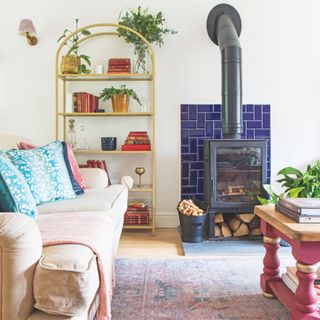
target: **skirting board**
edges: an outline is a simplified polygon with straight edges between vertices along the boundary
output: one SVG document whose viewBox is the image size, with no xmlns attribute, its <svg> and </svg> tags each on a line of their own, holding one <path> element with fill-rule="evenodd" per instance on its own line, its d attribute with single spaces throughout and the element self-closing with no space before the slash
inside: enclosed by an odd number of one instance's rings
<svg viewBox="0 0 320 320">
<path fill-rule="evenodd" d="M 156 217 L 156 227 L 159 228 L 177 228 L 177 227 L 179 224 L 179 218 L 177 213 L 173 212 L 167 212 L 161 211 L 163 212 L 157 212 Z"/>
</svg>

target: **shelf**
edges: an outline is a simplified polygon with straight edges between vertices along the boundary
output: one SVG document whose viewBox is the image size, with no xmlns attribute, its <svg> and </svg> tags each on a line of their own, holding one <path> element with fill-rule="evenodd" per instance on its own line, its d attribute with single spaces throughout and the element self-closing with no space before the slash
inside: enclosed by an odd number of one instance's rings
<svg viewBox="0 0 320 320">
<path fill-rule="evenodd" d="M 152 230 L 153 228 L 153 226 L 151 225 L 125 225 L 124 224 L 123 229 L 148 229 Z"/>
<path fill-rule="evenodd" d="M 139 187 L 136 185 L 134 185 L 133 188 L 129 189 L 129 192 L 152 192 L 153 190 L 153 189 L 152 185 L 143 185 L 140 187 Z"/>
<path fill-rule="evenodd" d="M 79 154 L 150 154 L 153 152 L 151 151 L 121 151 L 123 150 L 108 151 L 92 149 L 88 149 L 90 150 L 74 150 L 74 153 Z"/>
<path fill-rule="evenodd" d="M 154 114 L 151 112 L 127 112 L 123 113 L 111 112 L 105 112 L 89 113 L 71 112 L 69 113 L 59 113 L 59 116 L 72 117 L 98 117 L 121 116 L 136 116 L 134 117 L 141 116 L 151 116 Z"/>
<path fill-rule="evenodd" d="M 60 74 L 58 75 L 59 79 L 61 79 L 65 81 L 151 81 L 152 79 L 152 75 L 148 74 L 136 74 L 130 73 L 132 74 Z"/>
</svg>

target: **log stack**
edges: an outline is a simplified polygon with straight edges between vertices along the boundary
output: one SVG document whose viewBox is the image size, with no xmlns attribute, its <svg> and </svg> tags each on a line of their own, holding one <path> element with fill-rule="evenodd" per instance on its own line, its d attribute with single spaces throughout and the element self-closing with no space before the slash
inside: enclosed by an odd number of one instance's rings
<svg viewBox="0 0 320 320">
<path fill-rule="evenodd" d="M 215 237 L 224 237 L 228 238 L 232 237 L 255 236 L 261 236 L 260 223 L 260 218 L 253 213 L 229 214 L 216 213 L 215 218 Z"/>
</svg>

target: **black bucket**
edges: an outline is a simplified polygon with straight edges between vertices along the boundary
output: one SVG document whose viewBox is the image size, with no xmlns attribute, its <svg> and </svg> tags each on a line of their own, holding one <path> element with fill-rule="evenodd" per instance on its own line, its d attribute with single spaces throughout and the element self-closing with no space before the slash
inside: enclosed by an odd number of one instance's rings
<svg viewBox="0 0 320 320">
<path fill-rule="evenodd" d="M 205 232 L 206 228 L 207 212 L 207 206 L 202 202 L 198 200 L 192 199 L 195 205 L 196 205 L 205 212 L 200 216 L 189 216 L 181 213 L 178 208 L 179 215 L 181 234 L 181 238 L 183 242 L 194 243 L 198 243 L 204 241 Z"/>
</svg>

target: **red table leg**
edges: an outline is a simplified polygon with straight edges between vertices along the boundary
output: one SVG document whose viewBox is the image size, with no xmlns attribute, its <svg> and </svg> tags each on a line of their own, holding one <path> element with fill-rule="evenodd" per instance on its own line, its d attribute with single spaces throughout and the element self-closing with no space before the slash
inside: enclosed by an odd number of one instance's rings
<svg viewBox="0 0 320 320">
<path fill-rule="evenodd" d="M 316 310 L 316 294 L 314 288 L 314 281 L 317 277 L 316 275 L 317 269 L 317 265 L 306 265 L 299 263 L 296 264 L 297 270 L 297 275 L 299 279 L 299 284 L 295 294 L 295 309 L 292 313 L 292 320 L 311 320 L 320 319 L 319 313 Z"/>
<path fill-rule="evenodd" d="M 260 281 L 261 287 L 263 291 L 263 295 L 267 298 L 276 298 L 268 284 L 269 280 L 281 280 L 279 272 L 280 261 L 278 255 L 279 244 L 280 238 L 272 238 L 264 235 L 264 246 L 266 250 L 265 256 L 263 260 L 264 267 L 263 272 L 260 277 Z"/>
</svg>

